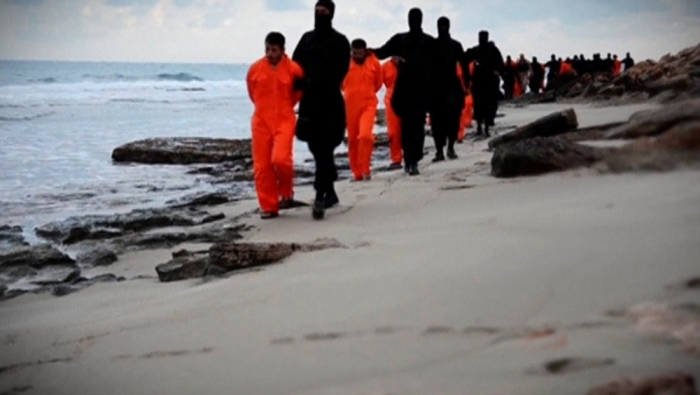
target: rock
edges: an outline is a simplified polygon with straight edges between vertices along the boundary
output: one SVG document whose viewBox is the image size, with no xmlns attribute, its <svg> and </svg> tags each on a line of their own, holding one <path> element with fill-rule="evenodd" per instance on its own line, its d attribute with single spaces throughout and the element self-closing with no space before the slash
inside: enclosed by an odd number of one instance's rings
<svg viewBox="0 0 700 395">
<path fill-rule="evenodd" d="M 229 271 L 234 270 L 257 266 L 268 265 L 278 262 L 292 255 L 294 251 L 293 245 L 286 243 L 217 243 L 212 246 L 209 251 L 211 264 L 222 267 Z"/>
<path fill-rule="evenodd" d="M 54 268 L 47 268 L 42 270 L 34 277 L 28 280 L 33 284 L 44 286 L 51 285 L 55 285 L 65 283 L 71 283 L 80 277 L 81 272 L 78 268 L 70 267 L 58 267 Z"/>
<path fill-rule="evenodd" d="M 602 150 L 559 139 L 551 138 L 537 137 L 519 141 L 509 144 L 505 144 L 497 146 L 491 162 L 492 168 L 492 175 L 499 178 L 505 178 L 538 175 L 558 171 L 562 171 L 592 165 L 604 157 Z"/>
<path fill-rule="evenodd" d="M 113 274 L 105 274 L 90 278 L 81 277 L 79 278 L 71 284 L 61 284 L 53 287 L 51 290 L 52 295 L 59 297 L 65 296 L 79 291 L 98 283 L 109 283 L 126 281 L 126 278 L 117 276 Z"/>
<path fill-rule="evenodd" d="M 71 258 L 54 247 L 46 243 L 41 245 L 26 247 L 18 247 L 0 252 L 0 267 L 19 266 L 28 266 L 34 268 L 43 268 L 49 266 L 72 265 L 76 262 Z"/>
<path fill-rule="evenodd" d="M 667 91 L 682 91 L 690 89 L 693 87 L 693 78 L 689 75 L 683 75 L 670 78 L 663 78 L 659 80 L 647 84 L 646 88 L 647 92 L 649 92 L 651 96 L 657 95 L 662 92 Z"/>
<path fill-rule="evenodd" d="M 72 244 L 86 240 L 96 240 L 116 238 L 129 233 L 144 231 L 156 228 L 176 226 L 194 226 L 220 219 L 220 215 L 212 217 L 209 213 L 190 207 L 183 208 L 147 209 L 135 210 L 125 214 L 103 215 L 92 215 L 80 217 L 72 217 L 60 222 L 46 224 L 35 229 L 37 235 L 49 240 L 66 244 Z"/>
<path fill-rule="evenodd" d="M 525 126 L 521 127 L 510 133 L 502 135 L 493 139 L 489 143 L 489 148 L 493 149 L 501 145 L 512 142 L 528 139 L 534 137 L 546 137 L 558 135 L 574 130 L 578 127 L 577 115 L 573 109 L 568 109 L 563 111 L 551 114 Z"/>
<path fill-rule="evenodd" d="M 4 296 L 8 289 L 6 285 L 0 283 L 0 298 Z"/>
<path fill-rule="evenodd" d="M 330 249 L 342 249 L 347 247 L 335 239 L 327 238 L 320 238 L 310 243 L 298 244 L 292 244 L 293 251 L 298 252 L 313 252 L 325 250 Z"/>
<path fill-rule="evenodd" d="M 652 375 L 633 377 L 620 377 L 595 387 L 588 391 L 585 395 L 696 395 L 698 394 L 693 376 L 686 373 L 669 373 L 671 374 Z"/>
<path fill-rule="evenodd" d="M 677 124 L 694 121 L 700 121 L 700 99 L 696 99 L 667 106 L 658 109 L 645 111 L 637 113 L 631 116 L 628 123 L 612 130 L 605 136 L 609 139 L 633 139 L 646 136 L 655 136 L 664 133 Z"/>
<path fill-rule="evenodd" d="M 112 158 L 115 162 L 131 162 L 149 164 L 184 164 L 207 163 L 218 163 L 248 159 L 252 156 L 251 139 L 240 140 L 205 138 L 193 138 L 178 137 L 174 138 L 157 138 L 137 141 L 120 146 L 113 151 Z"/>
<path fill-rule="evenodd" d="M 156 266 L 156 271 L 161 282 L 170 282 L 203 277 L 207 271 L 209 264 L 209 256 L 206 254 L 201 254 L 197 255 L 176 258 L 167 263 Z"/>
<path fill-rule="evenodd" d="M 377 113 L 375 120 L 375 124 L 379 126 L 386 126 L 387 122 L 386 121 L 386 110 L 384 109 L 379 109 L 378 108 Z"/>
<path fill-rule="evenodd" d="M 227 274 L 228 272 L 226 269 L 217 265 L 209 265 L 206 270 L 205 275 L 205 276 L 214 277 L 221 277 Z"/>
<path fill-rule="evenodd" d="M 29 245 L 26 241 L 23 235 L 23 229 L 19 226 L 12 226 L 4 225 L 0 227 L 0 250 L 21 246 L 27 246 Z"/>
<path fill-rule="evenodd" d="M 112 264 L 118 260 L 117 254 L 110 250 L 103 248 L 99 248 L 79 255 L 78 254 L 77 261 L 79 264 L 86 265 L 91 267 L 100 266 L 108 266 Z"/>
<path fill-rule="evenodd" d="M 179 208 L 190 207 L 210 206 L 214 206 L 223 204 L 227 203 L 231 200 L 227 194 L 219 192 L 215 192 L 213 193 L 207 193 L 188 198 L 185 202 L 175 204 L 173 207 Z"/>
</svg>

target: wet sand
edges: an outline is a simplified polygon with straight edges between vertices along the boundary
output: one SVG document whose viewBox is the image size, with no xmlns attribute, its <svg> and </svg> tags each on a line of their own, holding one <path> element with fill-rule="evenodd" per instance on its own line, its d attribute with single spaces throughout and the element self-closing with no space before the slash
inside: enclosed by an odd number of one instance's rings
<svg viewBox="0 0 700 395">
<path fill-rule="evenodd" d="M 250 241 L 312 241 L 319 238 L 335 238 L 348 248 L 295 255 L 280 264 L 223 279 L 161 284 L 153 277 L 120 283 L 98 285 L 62 298 L 39 295 L 23 296 L 0 304 L 0 391 L 21 390 L 29 394 L 582 394 L 596 384 L 615 376 L 683 370 L 700 377 L 700 357 L 682 351 L 674 341 L 642 334 L 621 312 L 646 302 L 700 306 L 700 292 L 667 287 L 700 275 L 700 172 L 688 170 L 648 174 L 598 175 L 593 169 L 502 181 L 491 177 L 486 142 L 458 145 L 459 160 L 437 164 L 423 163 L 421 176 L 409 179 L 400 172 L 377 175 L 370 183 L 339 183 L 342 206 L 329 211 L 325 222 L 312 222 L 307 208 L 288 212 L 275 221 L 263 222 L 252 216 L 244 220 L 255 227 L 246 236 Z M 170 249 L 129 254 L 109 269 L 117 275 L 155 275 L 154 266 L 168 260 Z M 649 106 L 598 108 L 576 105 L 581 127 L 625 120 L 632 112 Z M 499 126 L 519 125 L 567 105 L 545 105 L 521 109 L 505 108 Z M 232 217 L 254 210 L 255 201 L 213 208 Z M 311 189 L 299 188 L 298 199 L 311 199 Z"/>
</svg>

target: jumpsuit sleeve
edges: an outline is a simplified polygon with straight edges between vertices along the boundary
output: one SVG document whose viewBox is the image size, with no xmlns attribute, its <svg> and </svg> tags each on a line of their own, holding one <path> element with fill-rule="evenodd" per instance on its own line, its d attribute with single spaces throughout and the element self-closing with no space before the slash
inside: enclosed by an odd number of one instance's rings
<svg viewBox="0 0 700 395">
<path fill-rule="evenodd" d="M 383 85 L 384 79 L 382 66 L 379 62 L 377 58 L 375 56 L 371 56 L 372 62 L 374 63 L 374 67 L 376 71 L 375 74 L 375 79 L 374 83 L 375 93 L 379 92 L 381 89 Z"/>
<path fill-rule="evenodd" d="M 458 63 L 462 71 L 461 75 L 463 87 L 468 89 L 470 85 L 470 81 L 471 77 L 469 71 L 469 63 L 461 43 L 457 43 Z"/>
<path fill-rule="evenodd" d="M 380 48 L 373 50 L 374 54 L 380 61 L 389 57 L 398 55 L 398 39 L 399 39 L 397 35 L 395 35 L 386 43 Z"/>
<path fill-rule="evenodd" d="M 257 64 L 256 62 L 249 70 L 246 79 L 248 95 L 252 103 L 255 104 L 254 96 L 253 93 L 255 88 L 253 78 L 255 70 Z"/>
</svg>

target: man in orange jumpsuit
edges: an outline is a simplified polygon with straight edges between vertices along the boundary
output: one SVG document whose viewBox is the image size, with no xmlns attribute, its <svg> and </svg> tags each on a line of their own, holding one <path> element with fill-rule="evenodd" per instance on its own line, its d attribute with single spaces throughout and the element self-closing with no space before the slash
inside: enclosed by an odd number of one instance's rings
<svg viewBox="0 0 700 395">
<path fill-rule="evenodd" d="M 397 170 L 402 168 L 402 163 L 403 157 L 401 143 L 401 121 L 394 111 L 391 102 L 398 73 L 397 59 L 393 58 L 383 64 L 382 69 L 383 81 L 386 88 L 386 92 L 384 97 L 385 111 L 388 133 L 391 162 L 389 170 Z"/>
<path fill-rule="evenodd" d="M 470 92 L 470 87 L 466 87 L 463 82 L 463 88 L 467 95 L 465 98 L 465 104 L 460 121 L 460 129 L 458 134 L 457 143 L 461 144 L 464 140 L 466 132 L 466 128 L 472 126 L 473 120 L 473 98 Z M 460 64 L 457 64 L 457 70 L 458 76 L 460 80 L 464 81 L 462 68 Z M 469 63 L 470 75 L 474 73 L 474 62 Z"/>
<path fill-rule="evenodd" d="M 622 62 L 619 60 L 617 55 L 615 54 L 613 57 L 614 66 L 613 71 L 613 75 L 616 77 L 620 75 L 621 74 L 622 66 Z"/>
<path fill-rule="evenodd" d="M 345 97 L 348 137 L 348 155 L 350 165 L 355 181 L 367 181 L 371 179 L 371 162 L 374 145 L 374 125 L 376 117 L 378 104 L 377 93 L 381 88 L 383 84 L 382 67 L 376 57 L 368 52 L 366 42 L 361 39 L 356 39 L 351 44 L 352 59 L 342 87 Z"/>
<path fill-rule="evenodd" d="M 296 118 L 294 108 L 301 96 L 294 89 L 295 80 L 303 77 L 302 68 L 285 55 L 285 37 L 280 33 L 272 32 L 265 38 L 265 56 L 251 66 L 247 76 L 248 93 L 255 107 L 252 123 L 252 141 L 255 185 L 263 219 L 277 218 L 280 208 L 291 206 L 293 195 L 294 172 L 293 163 L 293 142 L 295 134 Z"/>
</svg>

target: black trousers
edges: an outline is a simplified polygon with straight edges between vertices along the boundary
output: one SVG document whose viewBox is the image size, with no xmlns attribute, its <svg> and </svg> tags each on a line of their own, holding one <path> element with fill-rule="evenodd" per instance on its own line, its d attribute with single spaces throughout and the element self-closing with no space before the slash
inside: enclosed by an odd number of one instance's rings
<svg viewBox="0 0 700 395">
<path fill-rule="evenodd" d="M 419 161 L 423 158 L 423 153 L 425 138 L 425 124 L 426 112 L 416 113 L 401 117 L 401 138 L 402 148 L 404 155 L 404 161 L 406 165 L 417 165 Z"/>
<path fill-rule="evenodd" d="M 335 145 L 321 141 L 309 141 L 308 147 L 314 158 L 316 168 L 315 173 L 314 187 L 316 191 L 316 199 L 321 200 L 325 198 L 328 193 L 334 191 L 334 183 L 338 177 L 337 170 L 334 157 Z"/>
<path fill-rule="evenodd" d="M 457 139 L 461 122 L 461 111 L 451 110 L 447 110 L 445 111 L 438 111 L 432 114 L 431 115 L 431 127 L 436 148 L 441 151 L 448 143 L 449 147 L 453 147 Z"/>
</svg>

